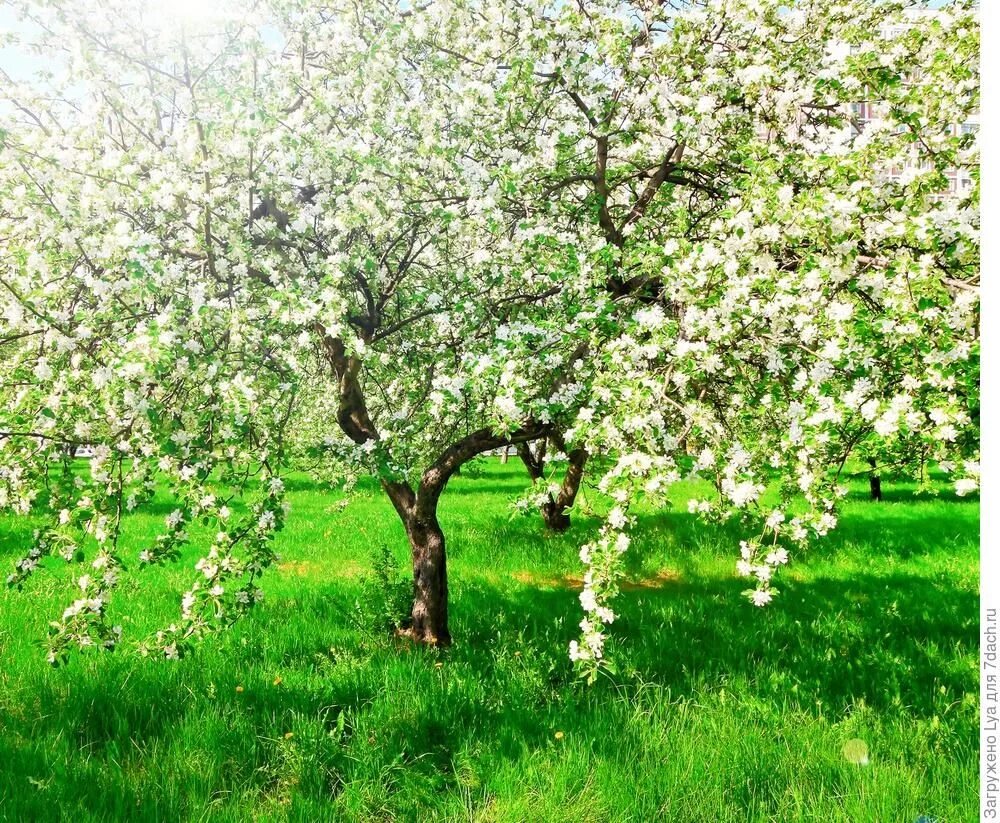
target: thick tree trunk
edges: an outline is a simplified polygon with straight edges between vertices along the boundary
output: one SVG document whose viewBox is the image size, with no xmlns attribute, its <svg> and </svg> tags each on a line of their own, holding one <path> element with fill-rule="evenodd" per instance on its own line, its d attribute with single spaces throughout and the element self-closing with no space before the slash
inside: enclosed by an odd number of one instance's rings
<svg viewBox="0 0 1000 823">
<path fill-rule="evenodd" d="M 383 481 L 383 486 L 405 527 L 411 548 L 413 568 L 413 601 L 407 634 L 415 641 L 436 646 L 446 646 L 452 642 L 448 626 L 448 595 L 445 538 L 437 518 L 438 502 L 449 480 L 463 463 L 481 453 L 497 447 L 542 437 L 547 433 L 539 423 L 537 428 L 521 430 L 508 437 L 499 436 L 486 429 L 478 430 L 457 441 L 443 451 L 436 461 L 424 471 L 416 491 L 407 483 Z"/>
<path fill-rule="evenodd" d="M 869 476 L 870 486 L 870 496 L 873 501 L 881 501 L 882 497 L 881 480 L 880 475 L 875 472 L 876 466 L 876 461 L 870 458 L 869 463 L 872 470 Z"/>
<path fill-rule="evenodd" d="M 445 539 L 436 514 L 438 501 L 449 479 L 464 463 L 480 454 L 501 447 L 509 447 L 545 438 L 549 433 L 549 426 L 530 419 L 520 430 L 500 436 L 487 427 L 471 432 L 450 444 L 424 472 L 416 491 L 407 481 L 388 476 L 382 476 L 382 485 L 404 526 L 410 543 L 413 567 L 413 601 L 408 632 L 416 641 L 438 646 L 451 644 L 448 626 L 448 596 Z M 363 364 L 359 358 L 350 356 L 342 340 L 328 334 L 324 325 L 316 324 L 327 359 L 338 382 L 339 398 L 337 420 L 343 432 L 357 444 L 380 441 L 380 434 L 369 414 L 359 375 Z"/>
<path fill-rule="evenodd" d="M 417 642 L 438 646 L 450 645 L 451 637 L 448 628 L 448 601 L 445 538 L 436 515 L 437 502 L 447 479 L 443 477 L 438 484 L 421 486 L 417 493 L 405 482 L 382 481 L 383 486 L 404 526 L 410 544 L 413 574 L 413 598 L 410 617 L 405 633 Z"/>
<path fill-rule="evenodd" d="M 448 627 L 448 590 L 444 534 L 434 515 L 429 518 L 413 518 L 405 525 L 411 548 L 413 568 L 413 601 L 408 632 L 415 641 L 436 646 L 446 646 L 452 642 Z"/>
<path fill-rule="evenodd" d="M 557 532 L 563 532 L 569 529 L 571 522 L 570 517 L 566 510 L 568 506 L 561 505 L 558 499 L 554 499 L 550 494 L 548 499 L 541 507 L 541 513 L 543 521 L 548 529 Z"/>
</svg>

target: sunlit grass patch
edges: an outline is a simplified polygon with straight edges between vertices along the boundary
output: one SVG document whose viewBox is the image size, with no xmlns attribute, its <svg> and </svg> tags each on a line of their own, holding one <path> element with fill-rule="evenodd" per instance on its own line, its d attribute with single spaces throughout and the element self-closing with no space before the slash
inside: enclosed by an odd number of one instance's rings
<svg viewBox="0 0 1000 823">
<path fill-rule="evenodd" d="M 192 658 L 176 663 L 140 658 L 129 652 L 79 657 L 63 670 L 47 668 L 40 645 L 48 620 L 65 606 L 73 581 L 60 560 L 21 591 L 0 593 L 0 820 L 194 820 L 769 821 L 915 821 L 921 813 L 946 821 L 974 820 L 977 794 L 978 502 L 905 497 L 872 504 L 860 494 L 847 502 L 839 529 L 781 572 L 780 596 L 768 609 L 756 609 L 739 596 L 734 533 L 697 523 L 679 498 L 670 511 L 644 512 L 611 636 L 618 671 L 585 688 L 574 677 L 565 649 L 580 621 L 578 549 L 599 522 L 581 508 L 568 535 L 545 534 L 537 517 L 512 517 L 509 503 L 527 484 L 519 467 L 488 462 L 479 475 L 454 479 L 441 507 L 449 548 L 454 648 L 426 651 L 372 628 L 382 612 L 370 562 L 386 547 L 405 580 L 406 540 L 391 507 L 373 492 L 334 506 L 341 497 L 296 477 L 288 526 L 279 537 L 280 563 L 265 577 L 263 606 L 231 631 L 205 641 Z M 133 641 L 175 618 L 196 557 L 193 549 L 175 566 L 129 576 L 112 609 Z M 135 554 L 163 520 L 158 514 L 132 516 L 126 523 L 126 554 Z M 0 554 L 11 563 L 24 544 L 23 523 L 0 522 Z M 863 741 L 868 760 L 844 756 L 851 740 Z"/>
</svg>

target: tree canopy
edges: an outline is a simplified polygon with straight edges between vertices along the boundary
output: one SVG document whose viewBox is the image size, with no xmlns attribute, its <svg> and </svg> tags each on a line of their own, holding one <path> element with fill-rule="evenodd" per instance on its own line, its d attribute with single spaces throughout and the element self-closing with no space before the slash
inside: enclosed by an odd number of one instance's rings
<svg viewBox="0 0 1000 823">
<path fill-rule="evenodd" d="M 978 473 L 978 157 L 975 136 L 958 127 L 978 112 L 978 24 L 969 2 L 934 10 L 893 2 L 536 2 L 320 3 L 304 0 L 234 3 L 200 22 L 172 20 L 148 4 L 22 2 L 21 48 L 56 49 L 51 74 L 20 82 L 7 76 L 0 122 L 0 507 L 48 519 L 9 581 L 19 586 L 47 553 L 86 561 L 78 598 L 53 628 L 51 659 L 119 636 L 105 615 L 124 560 L 117 551 L 121 519 L 165 483 L 176 505 L 142 563 L 174 559 L 196 519 L 215 530 L 178 620 L 151 645 L 178 656 L 190 639 L 241 613 L 259 598 L 258 576 L 273 559 L 269 538 L 285 518 L 281 474 L 300 457 L 341 477 L 373 476 L 383 486 L 407 530 L 415 566 L 410 635 L 427 643 L 448 643 L 446 545 L 436 506 L 448 479 L 463 463 L 490 449 L 550 442 L 582 468 L 588 454 L 604 458 L 600 487 L 612 500 L 601 533 L 583 547 L 585 620 L 570 655 L 590 674 L 600 662 L 637 500 L 661 501 L 681 478 L 704 477 L 717 493 L 691 506 L 698 514 L 743 522 L 737 569 L 757 606 L 775 596 L 774 573 L 798 547 L 834 528 L 841 473 L 852 454 L 877 454 L 923 478 L 932 463 L 953 472 L 959 494 L 974 490 Z M 73 448 L 86 445 L 95 451 L 86 478 L 62 469 Z M 859 124 L 851 107 L 861 101 L 879 106 L 879 121 Z M 970 190 L 949 196 L 949 179 L 960 171 L 975 180 Z"/>
</svg>

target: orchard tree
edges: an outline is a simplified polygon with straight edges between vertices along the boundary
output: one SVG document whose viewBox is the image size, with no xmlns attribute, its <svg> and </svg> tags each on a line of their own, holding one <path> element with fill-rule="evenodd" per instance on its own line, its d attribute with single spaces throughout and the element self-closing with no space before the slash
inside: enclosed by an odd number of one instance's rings
<svg viewBox="0 0 1000 823">
<path fill-rule="evenodd" d="M 547 241 L 522 232 L 499 169 L 475 160 L 476 145 L 484 138 L 477 122 L 479 108 L 495 105 L 496 88 L 483 83 L 455 89 L 456 75 L 426 33 L 447 23 L 449 8 L 411 13 L 375 6 L 360 15 L 333 12 L 305 3 L 286 6 L 282 26 L 307 51 L 306 68 L 290 65 L 296 79 L 294 146 L 280 191 L 288 192 L 293 181 L 306 181 L 307 198 L 276 200 L 261 219 L 271 219 L 281 243 L 294 246 L 301 264 L 295 287 L 311 297 L 317 288 L 315 272 L 324 265 L 337 271 L 333 287 L 343 307 L 337 322 L 313 324 L 317 356 L 306 376 L 306 401 L 295 425 L 299 441 L 350 479 L 364 473 L 377 479 L 400 518 L 411 546 L 414 598 L 406 632 L 420 643 L 449 644 L 445 537 L 438 520 L 438 502 L 449 479 L 463 464 L 485 452 L 547 438 L 581 387 L 565 377 L 590 370 L 584 362 L 589 302 L 576 281 L 571 259 L 554 266 L 532 264 L 532 258 Z M 297 212 L 305 230 L 295 235 L 290 212 Z"/>
<path fill-rule="evenodd" d="M 534 493 L 528 498 L 528 503 L 537 507 L 547 528 L 556 532 L 566 531 L 571 523 L 570 514 L 577 497 L 589 457 L 587 449 L 581 445 L 569 449 L 561 432 L 554 428 L 548 437 L 539 440 L 534 444 L 527 442 L 518 445 L 517 452 L 532 481 Z M 564 460 L 566 465 L 561 481 L 557 481 L 555 470 Z M 553 455 L 551 448 L 558 450 Z"/>
<path fill-rule="evenodd" d="M 959 7 L 932 14 L 889 4 L 714 3 L 631 7 L 616 2 L 578 6 L 529 3 L 428 5 L 405 13 L 376 52 L 407 55 L 398 71 L 442 107 L 423 106 L 442 145 L 460 143 L 462 181 L 482 177 L 494 218 L 476 230 L 490 265 L 573 297 L 558 313 L 550 300 L 537 302 L 530 327 L 499 323 L 488 342 L 527 389 L 524 398 L 493 397 L 496 428 L 527 433 L 519 450 L 537 477 L 546 440 L 573 454 L 604 453 L 618 459 L 601 484 L 616 500 L 600 539 L 580 552 L 590 569 L 582 599 L 589 616 L 573 655 L 588 667 L 598 661 L 627 536 L 628 505 L 639 494 L 659 499 L 681 476 L 702 475 L 715 484 L 719 499 L 694 504 L 699 513 L 741 518 L 760 532 L 741 543 L 738 570 L 755 581 L 746 594 L 759 606 L 771 600 L 773 569 L 787 561 L 788 549 L 833 528 L 840 471 L 851 454 L 877 437 L 881 447 L 923 462 L 959 456 L 957 489 L 974 487 L 977 324 L 977 189 L 964 200 L 943 197 L 954 169 L 976 170 L 975 140 L 956 131 L 978 107 L 977 28 L 970 10 Z M 538 368 L 539 329 L 563 341 L 557 381 Z M 397 361 L 381 380 L 373 357 L 360 367 L 389 401 L 382 418 L 398 400 Z M 875 100 L 885 112 L 881 123 L 861 132 L 850 113 L 858 100 Z M 465 376 L 450 398 L 467 414 L 475 375 Z M 773 478 L 782 503 L 762 512 L 756 501 Z M 473 216 L 473 191 L 467 189 L 462 219 Z M 538 419 L 548 424 L 543 433 L 524 424 Z M 485 239 L 499 228 L 505 243 Z"/>
<path fill-rule="evenodd" d="M 978 187 L 961 198 L 948 196 L 949 177 L 961 169 L 977 179 L 976 139 L 958 128 L 978 111 L 978 26 L 970 3 L 930 12 L 913 4 L 734 2 L 456 5 L 444 23 L 435 4 L 412 14 L 445 65 L 461 78 L 450 83 L 477 107 L 475 160 L 501 178 L 521 236 L 531 237 L 529 266 L 574 272 L 594 315 L 580 342 L 589 374 L 578 381 L 574 426 L 559 431 L 575 447 L 617 459 L 599 485 L 615 500 L 599 539 L 580 551 L 585 565 L 583 642 L 574 644 L 571 655 L 592 671 L 603 654 L 603 628 L 615 617 L 607 603 L 616 591 L 633 501 L 644 496 L 659 502 L 677 479 L 698 475 L 712 481 L 718 496 L 691 504 L 699 514 L 743 520 L 747 528 L 736 570 L 753 581 L 746 595 L 759 606 L 773 599 L 772 575 L 795 548 L 835 526 L 840 473 L 851 454 L 879 449 L 911 465 L 934 463 L 954 471 L 959 494 L 976 488 L 978 444 L 974 416 L 978 407 Z M 876 104 L 883 117 L 865 129 L 852 115 L 857 102 Z M 763 510 L 758 500 L 773 482 L 780 504 Z M 486 83 L 496 92 L 479 98 L 466 92 Z"/>
<path fill-rule="evenodd" d="M 116 9 L 100 4 L 27 6 L 23 35 L 52 57 L 52 71 L 27 83 L 5 74 L 0 129 L 0 333 L 3 402 L 0 411 L 0 507 L 41 521 L 7 583 L 20 586 L 50 553 L 85 563 L 77 596 L 52 626 L 49 659 L 61 662 L 72 648 L 116 644 L 120 631 L 108 618 L 109 597 L 124 568 L 176 559 L 199 522 L 209 534 L 179 620 L 151 642 L 169 657 L 179 656 L 189 639 L 239 615 L 261 598 L 257 578 L 274 559 L 269 540 L 284 518 L 280 472 L 284 459 L 283 438 L 296 396 L 299 345 L 282 316 L 281 287 L 262 275 L 273 262 L 254 250 L 248 225 L 247 157 L 233 157 L 246 123 L 215 132 L 243 79 L 252 77 L 252 59 L 260 40 L 244 40 L 238 27 L 199 35 L 196 46 L 131 5 Z M 122 518 L 149 503 L 161 489 L 171 505 L 160 535 L 131 558 L 119 554 Z M 66 451 L 86 446 L 94 453 L 83 476 L 61 471 Z M 162 34 L 165 52 L 156 56 L 143 47 Z"/>
<path fill-rule="evenodd" d="M 60 388 L 52 443 L 85 442 L 113 455 L 119 469 L 106 478 L 103 458 L 92 463 L 104 499 L 128 498 L 129 484 L 142 483 L 147 496 L 177 443 L 185 447 L 177 468 L 186 477 L 197 460 L 193 504 L 168 517 L 170 551 L 145 551 L 146 559 L 174 556 L 189 518 L 228 516 L 214 452 L 219 430 L 240 440 L 239 470 L 246 476 L 257 463 L 277 472 L 297 393 L 322 399 L 304 403 L 290 430 L 311 437 L 307 411 L 332 400 L 332 413 L 318 419 L 325 447 L 355 474 L 369 472 L 379 479 L 404 524 L 413 550 L 414 592 L 411 633 L 423 643 L 448 643 L 445 539 L 437 520 L 437 502 L 448 479 L 464 462 L 485 451 L 548 435 L 550 396 L 567 392 L 559 372 L 579 354 L 572 335 L 587 321 L 557 271 L 518 271 L 510 218 L 496 206 L 498 181 L 466 158 L 475 136 L 461 97 L 409 68 L 410 61 L 431 59 L 397 10 L 374 5 L 359 16 L 310 4 L 284 3 L 253 12 L 237 8 L 195 29 L 171 27 L 142 5 L 68 4 L 28 10 L 28 20 L 46 41 L 72 45 L 60 64 L 67 80 L 14 90 L 16 113 L 4 145 L 11 193 L 36 184 L 41 198 L 56 190 L 58 225 L 30 225 L 34 214 L 10 213 L 10 248 L 24 255 L 38 237 L 61 252 L 54 277 L 112 297 L 87 337 L 104 348 L 140 346 L 171 364 L 181 351 L 186 391 L 165 384 L 158 374 L 138 371 L 143 395 L 104 380 L 104 365 L 115 362 L 103 348 L 78 365 L 79 379 L 101 398 L 141 405 L 142 416 L 171 424 L 128 449 L 118 443 L 121 429 L 136 430 L 134 414 L 106 430 L 96 426 L 68 440 L 84 412 L 61 400 L 60 369 L 34 371 L 36 395 Z M 264 565 L 256 559 L 217 563 L 215 546 L 199 567 L 207 581 L 184 596 L 184 623 L 159 639 L 168 656 L 183 650 L 182 640 L 208 629 L 202 611 L 229 618 L 225 575 Z M 260 428 L 201 413 L 190 392 L 208 395 L 232 372 Z M 51 295 L 57 311 L 87 316 L 95 307 L 76 303 L 73 289 L 55 288 L 29 264 L 18 271 L 25 286 Z M 96 521 L 89 507 L 98 492 L 74 482 L 77 511 L 64 526 L 90 533 Z M 64 227 L 115 249 L 118 257 L 73 256 L 77 241 Z M 51 473 L 44 454 L 25 484 L 29 501 Z M 72 608 L 102 615 L 112 575 L 106 588 Z M 40 541 L 10 581 L 17 584 L 48 549 Z M 201 322 L 215 324 L 211 345 L 189 339 Z M 34 444 L 41 428 L 16 433 L 19 443 Z M 15 293 L 17 306 L 31 306 L 34 291 Z M 43 104 L 42 97 L 64 101 L 58 111 Z M 267 487 L 270 501 L 281 487 L 276 478 Z M 218 538 L 235 544 L 236 537 L 220 529 Z M 56 338 L 45 330 L 41 351 Z"/>
<path fill-rule="evenodd" d="M 538 467 L 546 440 L 569 456 L 606 455 L 613 464 L 598 483 L 614 502 L 597 539 L 584 547 L 583 636 L 570 653 L 591 674 L 599 663 L 636 499 L 659 499 L 683 476 L 711 479 L 718 496 L 692 505 L 706 516 L 741 518 L 748 530 L 738 565 L 758 606 L 772 598 L 771 576 L 793 547 L 834 527 L 838 469 L 859 448 L 882 448 L 955 467 L 960 490 L 974 485 L 977 328 L 978 189 L 962 201 L 943 198 L 949 168 L 976 168 L 975 145 L 955 130 L 978 105 L 978 27 L 968 8 L 913 15 L 894 3 L 689 2 L 685 3 L 436 2 L 408 6 L 278 1 L 230 10 L 196 28 L 166 26 L 143 4 L 53 4 L 26 10 L 48 42 L 67 43 L 62 87 L 15 89 L 3 141 L 4 238 L 11 322 L 0 338 L 24 365 L 11 374 L 3 464 L 14 504 L 30 511 L 53 471 L 40 435 L 107 448 L 119 469 L 71 490 L 68 527 L 91 531 L 125 482 L 151 489 L 158 469 L 192 481 L 190 514 L 221 519 L 218 464 L 241 476 L 281 463 L 288 432 L 347 474 L 377 477 L 406 528 L 415 566 L 411 636 L 427 643 L 448 643 L 446 554 L 436 509 L 445 484 L 463 463 L 485 451 L 514 444 Z M 225 574 L 256 574 L 267 562 L 265 535 L 281 519 L 277 479 L 248 520 L 255 540 L 245 559 L 231 560 L 239 532 L 225 529 L 201 567 L 206 582 L 185 597 L 185 622 L 160 642 L 168 655 L 209 624 L 205 614 L 231 615 Z M 858 132 L 850 105 L 864 98 L 885 107 L 883 126 Z M 37 368 L 57 353 L 76 369 L 79 388 L 62 388 L 64 370 Z M 90 349 L 66 342 L 68 324 L 86 326 Z M 767 483 L 777 484 L 781 504 L 763 511 L 759 499 Z M 127 364 L 144 357 L 157 362 L 135 375 Z M 28 261 L 35 249 L 46 249 L 46 268 Z M 114 382 L 102 383 L 108 363 L 118 364 Z M 100 421 L 70 438 L 79 419 Z M 123 430 L 140 439 L 118 450 Z"/>
</svg>

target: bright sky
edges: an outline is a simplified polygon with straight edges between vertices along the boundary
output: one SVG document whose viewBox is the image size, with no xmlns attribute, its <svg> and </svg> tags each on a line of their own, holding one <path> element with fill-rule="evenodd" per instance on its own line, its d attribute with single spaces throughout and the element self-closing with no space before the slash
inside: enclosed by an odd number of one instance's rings
<svg viewBox="0 0 1000 823">
<path fill-rule="evenodd" d="M 18 50 L 8 47 L 0 47 L 0 69 L 4 70 L 14 78 L 23 78 L 44 66 L 45 62 L 43 58 L 24 54 Z M 25 27 L 18 22 L 13 11 L 0 1 L 0 35 L 12 31 L 26 31 Z"/>
<path fill-rule="evenodd" d="M 24 79 L 31 76 L 34 72 L 47 66 L 51 68 L 53 60 L 51 56 L 44 57 L 27 54 L 18 49 L 0 46 L 0 68 L 16 79 Z M 162 12 L 180 20 L 191 20 L 196 21 L 211 16 L 213 11 L 213 0 L 148 0 L 154 8 L 159 7 Z M 7 32 L 15 31 L 21 33 L 32 34 L 32 27 L 20 22 L 12 9 L 0 0 L 0 38 Z M 266 26 L 261 32 L 264 43 L 278 51 L 284 44 L 279 31 Z"/>
</svg>

